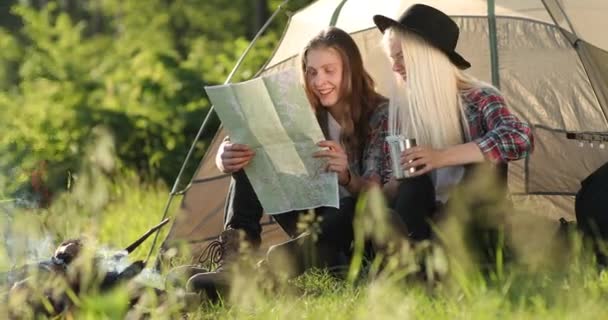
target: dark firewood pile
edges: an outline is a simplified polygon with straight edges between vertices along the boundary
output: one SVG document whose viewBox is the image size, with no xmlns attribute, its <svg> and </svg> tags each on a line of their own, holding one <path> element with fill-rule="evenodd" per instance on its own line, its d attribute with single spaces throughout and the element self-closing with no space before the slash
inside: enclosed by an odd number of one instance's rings
<svg viewBox="0 0 608 320">
<path fill-rule="evenodd" d="M 89 247 L 86 242 L 80 239 L 72 239 L 64 241 L 59 245 L 50 259 L 16 268 L 0 275 L 0 285 L 2 289 L 2 298 L 8 307 L 8 316 L 15 319 L 28 318 L 37 318 L 41 316 L 51 317 L 69 312 L 78 305 L 79 297 L 84 293 L 103 293 L 111 290 L 121 284 L 127 284 L 129 293 L 129 304 L 134 305 L 146 290 L 151 290 L 160 296 L 164 294 L 163 290 L 139 282 L 131 283 L 144 269 L 147 263 L 141 260 L 130 262 L 127 257 L 148 237 L 167 223 L 167 219 L 152 228 L 125 249 L 103 254 Z"/>
</svg>

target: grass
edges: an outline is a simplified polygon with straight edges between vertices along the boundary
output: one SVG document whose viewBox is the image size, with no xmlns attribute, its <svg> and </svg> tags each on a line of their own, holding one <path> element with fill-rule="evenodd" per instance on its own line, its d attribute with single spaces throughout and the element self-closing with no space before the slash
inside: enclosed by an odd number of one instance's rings
<svg viewBox="0 0 608 320">
<path fill-rule="evenodd" d="M 371 277 L 357 277 L 357 265 L 352 271 L 351 281 L 340 280 L 322 271 L 313 270 L 298 278 L 269 287 L 264 285 L 260 274 L 242 273 L 234 279 L 234 290 L 221 301 L 214 304 L 206 302 L 187 313 L 188 319 L 495 319 L 607 319 L 608 273 L 599 271 L 575 235 L 553 255 L 549 249 L 529 250 L 531 243 L 551 243 L 531 236 L 529 232 L 500 232 L 499 245 L 488 251 L 481 250 L 470 244 L 485 237 L 469 238 L 472 229 L 465 227 L 479 217 L 474 210 L 465 214 L 468 198 L 460 194 L 463 203 L 454 204 L 453 217 L 436 229 L 448 252 L 449 274 L 441 274 L 441 281 L 417 281 L 415 261 L 425 261 L 436 267 L 448 262 L 429 254 L 428 250 L 413 250 L 408 246 L 398 247 L 402 260 L 396 260 L 394 268 Z M 57 199 L 51 208 L 44 210 L 4 208 L 0 233 L 4 240 L 0 246 L 0 270 L 6 270 L 14 265 L 51 256 L 53 247 L 62 240 L 85 235 L 89 242 L 115 248 L 124 247 L 159 221 L 168 191 L 164 185 L 142 185 L 133 174 L 111 180 L 99 172 L 91 172 L 89 177 L 82 177 L 72 192 Z M 62 317 L 78 319 L 138 319 L 145 314 L 151 319 L 169 319 L 181 317 L 182 299 L 178 291 L 173 291 L 161 302 L 149 294 L 139 306 L 130 310 L 127 304 L 127 292 L 132 289 L 125 286 L 104 294 L 91 290 L 72 298 L 78 309 Z M 383 201 L 373 190 L 359 205 L 358 238 L 391 235 L 391 227 L 384 219 Z M 136 252 L 135 259 L 145 258 L 151 243 L 150 239 Z M 513 251 L 517 261 L 511 261 L 508 252 L 502 250 L 505 242 L 515 243 Z M 490 212 L 482 200 L 483 221 L 492 221 Z M 482 268 L 479 261 L 489 261 L 490 267 Z M 486 189 L 490 187 L 484 184 L 472 188 Z M 542 232 L 535 232 L 534 237 L 542 237 Z M 383 264 L 390 267 L 390 257 Z M 8 307 L 3 300 L 2 312 Z M 465 194 L 476 190 L 463 190 Z"/>
</svg>

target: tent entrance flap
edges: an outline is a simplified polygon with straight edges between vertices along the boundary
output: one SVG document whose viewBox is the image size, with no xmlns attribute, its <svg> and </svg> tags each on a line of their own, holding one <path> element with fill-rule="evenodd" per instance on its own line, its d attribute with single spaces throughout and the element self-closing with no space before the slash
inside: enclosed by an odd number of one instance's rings
<svg viewBox="0 0 608 320">
<path fill-rule="evenodd" d="M 579 54 L 585 70 L 588 75 L 594 92 L 602 110 L 604 120 L 608 121 L 608 75 L 606 72 L 608 68 L 608 53 L 586 42 L 580 38 L 577 32 L 567 14 L 562 3 L 557 0 L 542 0 L 542 1 L 555 24 L 569 41 Z M 593 49 L 595 55 L 590 54 Z M 602 58 L 602 52 L 605 53 Z"/>
<path fill-rule="evenodd" d="M 604 119 L 608 122 L 608 52 L 602 50 L 580 39 L 576 44 L 576 48 L 580 56 L 600 106 L 603 112 Z"/>
</svg>

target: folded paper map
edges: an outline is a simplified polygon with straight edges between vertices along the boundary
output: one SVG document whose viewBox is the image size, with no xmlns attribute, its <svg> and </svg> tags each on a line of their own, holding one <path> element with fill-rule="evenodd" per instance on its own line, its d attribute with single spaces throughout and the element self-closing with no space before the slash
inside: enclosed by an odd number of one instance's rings
<svg viewBox="0 0 608 320">
<path fill-rule="evenodd" d="M 304 210 L 324 206 L 339 207 L 338 183 L 336 174 L 325 172 L 325 160 L 313 158 L 312 154 L 320 149 L 315 143 L 325 139 L 295 70 L 289 70 L 239 83 L 204 87 L 233 143 L 245 144 L 251 147 L 256 153 L 253 159 L 244 169 L 266 213 L 277 214 L 297 210 Z"/>
</svg>

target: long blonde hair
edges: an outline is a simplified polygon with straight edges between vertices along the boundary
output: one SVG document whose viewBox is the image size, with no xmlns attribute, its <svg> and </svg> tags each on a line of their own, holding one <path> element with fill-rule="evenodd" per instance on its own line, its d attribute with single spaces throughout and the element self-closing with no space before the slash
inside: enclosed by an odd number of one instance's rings
<svg viewBox="0 0 608 320">
<path fill-rule="evenodd" d="M 461 96 L 464 92 L 483 86 L 489 86 L 458 69 L 445 54 L 414 33 L 390 28 L 384 32 L 383 43 L 388 53 L 392 41 L 400 41 L 407 76 L 405 81 L 399 77 L 391 93 L 389 108 L 389 130 L 394 134 L 400 134 L 417 139 L 419 145 L 427 145 L 437 148 L 444 148 L 449 146 L 463 143 L 471 140 L 463 102 Z"/>
</svg>

